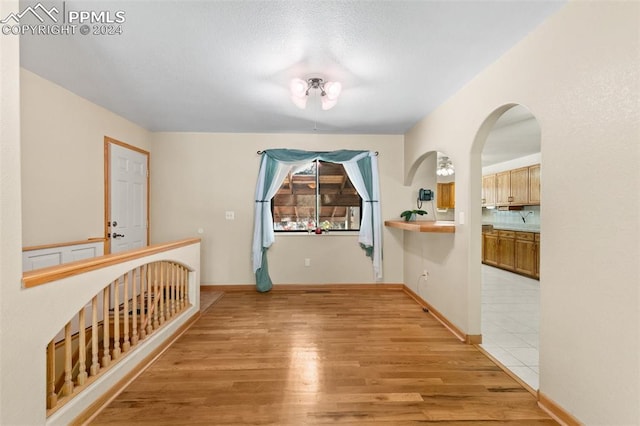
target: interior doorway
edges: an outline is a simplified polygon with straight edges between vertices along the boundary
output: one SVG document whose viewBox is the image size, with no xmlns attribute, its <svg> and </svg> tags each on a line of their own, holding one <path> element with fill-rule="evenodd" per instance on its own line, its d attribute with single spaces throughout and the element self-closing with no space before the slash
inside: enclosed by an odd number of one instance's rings
<svg viewBox="0 0 640 426">
<path fill-rule="evenodd" d="M 149 239 L 149 152 L 105 136 L 104 141 L 105 171 L 105 253 L 115 253 L 147 246 Z"/>
<path fill-rule="evenodd" d="M 482 348 L 533 390 L 537 390 L 539 386 L 540 269 L 539 264 L 541 225 L 540 180 L 542 166 L 541 149 L 541 131 L 538 121 L 528 109 L 521 105 L 508 105 L 498 109 L 488 117 L 476 138 L 473 151 L 480 153 L 479 160 L 481 164 L 482 196 L 481 266 L 480 271 L 481 293 L 481 316 Z"/>
</svg>

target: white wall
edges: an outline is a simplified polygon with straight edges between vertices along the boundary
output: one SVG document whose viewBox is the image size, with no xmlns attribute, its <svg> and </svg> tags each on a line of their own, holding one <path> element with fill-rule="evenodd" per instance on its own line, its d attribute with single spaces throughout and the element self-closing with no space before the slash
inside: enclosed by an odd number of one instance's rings
<svg viewBox="0 0 640 426">
<path fill-rule="evenodd" d="M 149 132 L 137 125 L 51 82 L 23 69 L 20 74 L 21 118 L 23 244 L 27 246 L 82 240 L 92 237 L 102 237 L 104 233 L 104 135 L 138 147 L 148 150 Z"/>
<path fill-rule="evenodd" d="M 588 425 L 640 425 L 640 390 L 639 239 L 640 157 L 639 80 L 640 2 L 592 2 L 572 1 L 405 135 L 405 168 L 409 182 L 423 153 L 445 147 L 456 165 L 456 212 L 467 212 L 467 224 L 457 227 L 454 241 L 418 236 L 405 239 L 405 274 L 407 282 L 427 261 L 440 267 L 439 275 L 453 278 L 442 285 L 429 287 L 428 301 L 471 335 L 480 331 L 480 198 L 481 176 L 480 155 L 486 135 L 499 115 L 492 112 L 517 102 L 526 106 L 538 120 L 542 131 L 541 154 L 545 164 L 542 185 L 542 237 L 541 272 L 540 391 Z M 612 207 L 621 212 L 614 222 L 606 220 Z M 430 238 L 429 244 L 416 239 Z"/>
<path fill-rule="evenodd" d="M 19 64 L 19 37 L 0 36 L 0 209 L 0 371 L 0 424 L 13 424 L 28 423 L 30 418 L 26 416 L 21 418 L 23 412 L 28 413 L 37 406 L 37 401 L 26 401 L 17 405 L 13 396 L 31 393 L 30 383 L 26 383 L 21 379 L 22 361 L 29 362 L 38 358 L 38 353 L 23 353 L 14 349 L 15 344 L 25 337 L 11 332 L 15 319 L 12 314 L 20 307 L 15 304 L 20 291 L 21 279 L 21 234 L 20 167 Z M 6 16 L 12 12 L 18 12 L 18 2 L 4 2 L 0 3 L 0 16 Z M 44 398 L 44 393 L 38 395 Z"/>
<path fill-rule="evenodd" d="M 255 152 L 269 148 L 290 148 L 327 151 L 339 149 L 357 149 L 379 151 L 379 165 L 383 219 L 397 218 L 406 207 L 404 194 L 409 190 L 402 185 L 403 136 L 294 134 L 223 134 L 201 133 L 159 133 L 153 135 L 151 183 L 151 239 L 155 242 L 193 236 L 202 237 L 202 281 L 206 284 L 251 284 L 255 282 L 251 264 L 251 247 L 253 232 L 254 196 L 260 157 Z M 357 235 L 342 235 L 335 232 L 327 235 L 277 235 L 276 241 L 269 252 L 269 270 L 275 284 L 332 283 L 369 283 L 374 281 L 371 262 L 357 244 Z M 385 229 L 383 234 L 384 246 L 384 283 L 402 283 L 402 236 Z M 235 211 L 235 221 L 225 221 L 225 211 Z M 304 258 L 311 258 L 311 267 L 304 267 Z M 200 227 L 205 231 L 202 235 L 196 233 Z"/>
<path fill-rule="evenodd" d="M 464 251 L 454 249 L 460 244 L 460 232 L 458 226 L 454 234 L 404 232 L 404 274 L 405 284 L 440 310 L 446 308 L 447 316 L 454 324 L 464 330 L 466 311 L 465 298 L 455 292 L 466 283 L 465 269 L 458 266 L 466 260 Z M 416 168 L 410 187 L 410 196 L 407 202 L 412 203 L 416 208 L 416 199 L 419 188 L 425 188 L 437 190 L 437 180 L 446 181 L 436 176 L 436 151 L 425 152 Z M 450 157 L 454 165 L 456 172 L 453 176 L 456 183 L 456 210 L 452 209 L 446 213 L 440 213 L 436 211 L 437 201 L 429 202 L 423 202 L 423 207 L 429 214 L 423 219 L 430 220 L 455 220 L 454 214 L 458 209 L 458 196 L 459 166 L 456 159 L 452 157 L 450 151 L 438 148 L 439 151 L 444 152 Z M 429 274 L 426 280 L 420 277 L 425 269 Z"/>
</svg>

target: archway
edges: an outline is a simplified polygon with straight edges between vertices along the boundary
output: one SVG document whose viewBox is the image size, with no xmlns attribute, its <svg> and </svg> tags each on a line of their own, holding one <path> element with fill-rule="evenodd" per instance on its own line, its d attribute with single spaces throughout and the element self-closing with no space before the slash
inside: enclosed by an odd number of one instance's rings
<svg viewBox="0 0 640 426">
<path fill-rule="evenodd" d="M 453 222 L 455 209 L 455 182 L 456 178 L 454 161 L 450 157 L 448 153 L 440 150 L 433 150 L 425 153 L 415 162 L 409 175 L 410 185 L 417 186 L 427 189 L 431 192 L 428 200 L 420 200 L 418 189 L 415 190 L 418 198 L 416 207 L 427 211 L 426 219 L 428 220 Z"/>
<path fill-rule="evenodd" d="M 471 196 L 473 232 L 470 255 L 470 276 L 472 285 L 479 295 L 474 300 L 479 306 L 481 322 L 480 327 L 483 339 L 482 348 L 532 389 L 538 389 L 540 288 L 539 284 L 540 198 L 539 188 L 541 163 L 541 131 L 537 119 L 526 107 L 516 104 L 508 104 L 496 109 L 485 119 L 475 138 L 471 154 L 471 194 L 482 193 L 481 197 Z"/>
</svg>

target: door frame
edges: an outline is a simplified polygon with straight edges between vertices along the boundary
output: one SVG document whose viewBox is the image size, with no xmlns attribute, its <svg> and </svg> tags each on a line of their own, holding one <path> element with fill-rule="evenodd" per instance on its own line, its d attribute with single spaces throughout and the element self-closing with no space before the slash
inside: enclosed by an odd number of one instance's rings
<svg viewBox="0 0 640 426">
<path fill-rule="evenodd" d="M 112 144 L 143 154 L 146 158 L 147 167 L 146 184 L 146 233 L 147 245 L 149 245 L 150 227 L 150 213 L 149 209 L 150 203 L 150 152 L 107 136 L 104 136 L 104 240 L 105 238 L 104 251 L 105 255 L 111 253 L 110 224 L 111 219 L 110 217 L 111 199 L 110 170 L 111 166 L 110 145 Z"/>
</svg>

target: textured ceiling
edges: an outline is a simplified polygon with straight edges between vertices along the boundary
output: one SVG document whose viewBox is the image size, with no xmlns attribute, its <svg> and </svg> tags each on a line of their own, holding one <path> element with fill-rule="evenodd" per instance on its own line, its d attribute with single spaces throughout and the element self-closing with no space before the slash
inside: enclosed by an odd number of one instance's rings
<svg viewBox="0 0 640 426">
<path fill-rule="evenodd" d="M 291 1 L 116 1 L 65 1 L 66 10 L 123 10 L 126 14 L 122 35 L 23 36 L 21 42 L 21 62 L 24 67 L 152 131 L 352 133 L 381 134 L 402 134 L 454 93 L 562 6 L 565 1 L 474 1 Z M 300 110 L 290 101 L 288 88 L 291 78 L 311 76 L 341 81 L 344 89 L 336 107 L 328 111 L 321 111 L 319 99 L 310 99 L 306 110 Z"/>
</svg>

